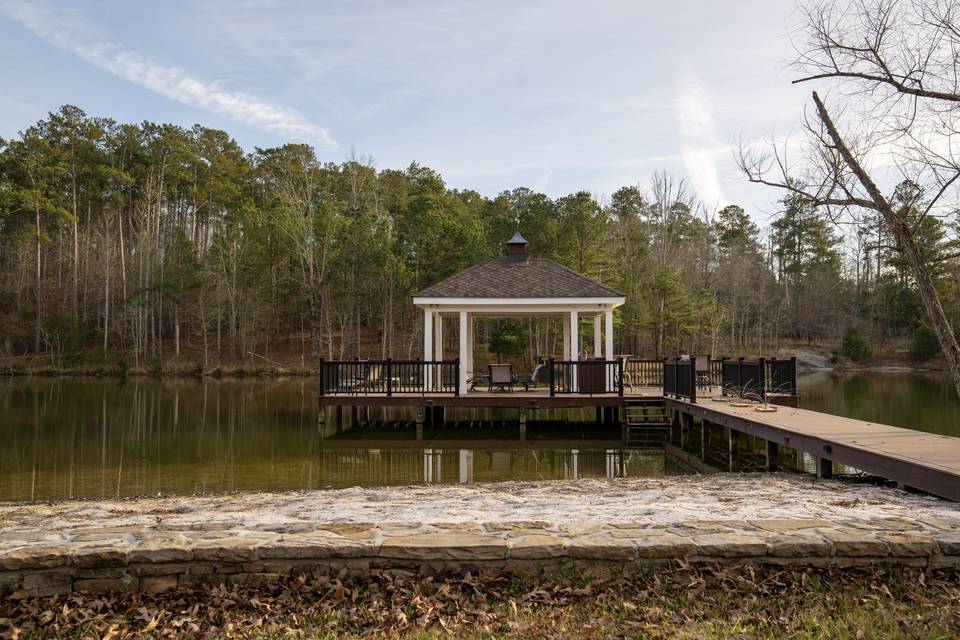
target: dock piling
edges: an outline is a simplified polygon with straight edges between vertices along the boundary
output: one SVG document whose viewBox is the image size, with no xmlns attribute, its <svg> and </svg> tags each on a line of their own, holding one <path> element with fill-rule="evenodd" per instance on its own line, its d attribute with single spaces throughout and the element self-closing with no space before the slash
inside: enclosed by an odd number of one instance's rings
<svg viewBox="0 0 960 640">
<path fill-rule="evenodd" d="M 832 460 L 823 457 L 817 456 L 815 458 L 816 476 L 819 478 L 826 478 L 828 479 L 833 477 L 833 465 Z"/>
<path fill-rule="evenodd" d="M 728 433 L 728 468 L 730 472 L 739 472 L 740 470 L 739 432 L 733 429 L 727 429 Z"/>
<path fill-rule="evenodd" d="M 701 438 L 700 447 L 701 459 L 703 462 L 707 462 L 708 451 L 710 435 L 710 422 L 701 418 Z"/>
<path fill-rule="evenodd" d="M 779 445 L 775 442 L 767 440 L 766 442 L 765 455 L 765 464 L 767 472 L 774 472 L 779 470 Z"/>
</svg>

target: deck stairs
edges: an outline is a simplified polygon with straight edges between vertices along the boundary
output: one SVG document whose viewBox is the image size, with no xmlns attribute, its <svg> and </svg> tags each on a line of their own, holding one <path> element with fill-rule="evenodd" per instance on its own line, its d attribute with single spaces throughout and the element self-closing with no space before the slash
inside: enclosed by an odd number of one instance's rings
<svg viewBox="0 0 960 640">
<path fill-rule="evenodd" d="M 662 401 L 639 400 L 627 400 L 625 410 L 624 440 L 628 447 L 643 448 L 665 448 L 669 434 L 669 415 Z"/>
</svg>

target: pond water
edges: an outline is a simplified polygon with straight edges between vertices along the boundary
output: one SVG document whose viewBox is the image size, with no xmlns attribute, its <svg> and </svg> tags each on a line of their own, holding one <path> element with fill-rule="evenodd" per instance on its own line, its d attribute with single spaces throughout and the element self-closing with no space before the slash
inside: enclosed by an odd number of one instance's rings
<svg viewBox="0 0 960 640">
<path fill-rule="evenodd" d="M 945 435 L 960 436 L 960 402 L 951 378 L 947 373 L 907 372 L 826 372 L 799 376 L 798 382 L 801 408 Z"/>
<path fill-rule="evenodd" d="M 618 426 L 596 426 L 592 410 L 552 414 L 553 423 L 539 422 L 533 411 L 525 442 L 520 440 L 515 412 L 490 410 L 477 414 L 449 412 L 447 424 L 425 429 L 424 440 L 416 441 L 411 415 L 393 408 L 387 415 L 371 410 L 371 424 L 350 424 L 350 411 L 345 411 L 346 426 L 338 433 L 332 420 L 318 424 L 314 379 L 195 380 L 6 378 L 0 382 L 0 500 L 29 500 L 259 490 L 288 490 L 421 483 L 445 483 L 602 477 L 645 477 L 685 473 L 689 471 L 661 452 L 625 448 Z M 806 408 L 960 437 L 960 403 L 947 376 L 909 373 L 812 374 L 800 378 L 801 404 Z"/>
<path fill-rule="evenodd" d="M 413 417 L 393 409 L 387 417 L 371 411 L 372 426 L 348 423 L 338 434 L 331 419 L 322 428 L 318 423 L 314 380 L 176 380 L 44 379 L 0 379 L 0 500 L 29 500 L 255 490 L 280 490 L 421 483 L 652 476 L 685 472 L 661 453 L 624 448 L 618 426 L 597 427 L 592 412 L 560 416 L 562 422 L 528 424 L 526 441 L 520 442 L 515 411 L 467 416 L 450 413 L 447 424 L 426 430 L 420 442 L 411 423 L 381 425 L 384 416 L 392 423 Z"/>
</svg>

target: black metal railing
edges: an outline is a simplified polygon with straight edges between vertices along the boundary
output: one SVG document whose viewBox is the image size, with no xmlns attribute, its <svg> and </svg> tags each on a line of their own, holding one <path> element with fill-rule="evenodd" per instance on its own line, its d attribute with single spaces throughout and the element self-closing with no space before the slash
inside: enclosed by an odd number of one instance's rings
<svg viewBox="0 0 960 640">
<path fill-rule="evenodd" d="M 572 361 L 556 360 L 550 359 L 548 363 L 548 375 L 550 386 L 550 396 L 575 393 L 591 395 L 602 394 L 616 394 L 620 396 L 624 396 L 624 359 L 609 360 L 595 359 Z"/>
<path fill-rule="evenodd" d="M 460 359 L 439 361 L 388 360 L 342 360 L 338 361 L 320 360 L 320 395 L 411 395 L 431 393 L 444 393 L 459 395 Z"/>
<path fill-rule="evenodd" d="M 791 395 L 797 395 L 797 364 L 796 357 L 792 357 L 788 359 L 771 359 L 765 360 L 768 368 L 767 377 L 768 384 L 766 389 L 772 393 L 779 393 Z"/>
<path fill-rule="evenodd" d="M 766 367 L 764 357 L 751 362 L 741 358 L 735 360 L 722 360 L 722 375 L 721 386 L 723 394 L 755 399 L 764 399 L 766 388 Z"/>
<path fill-rule="evenodd" d="M 663 375 L 663 390 L 665 395 L 688 399 L 692 402 L 696 402 L 697 386 L 696 357 L 684 358 L 665 359 L 662 363 Z"/>
<path fill-rule="evenodd" d="M 786 359 L 772 359 L 759 358 L 755 360 L 737 359 L 720 359 L 721 377 L 719 385 L 725 395 L 736 395 L 744 398 L 765 401 L 770 394 L 797 395 L 797 376 L 796 357 Z"/>
</svg>

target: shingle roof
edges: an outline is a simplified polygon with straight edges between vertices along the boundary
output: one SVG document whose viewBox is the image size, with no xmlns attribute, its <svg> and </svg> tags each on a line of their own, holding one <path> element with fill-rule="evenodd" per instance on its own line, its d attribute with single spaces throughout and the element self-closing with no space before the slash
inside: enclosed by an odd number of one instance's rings
<svg viewBox="0 0 960 640">
<path fill-rule="evenodd" d="M 534 258 L 524 261 L 520 261 L 504 258 L 481 262 L 447 278 L 419 292 L 415 297 L 434 298 L 599 298 L 624 297 L 622 293 L 594 281 L 551 260 Z"/>
</svg>

